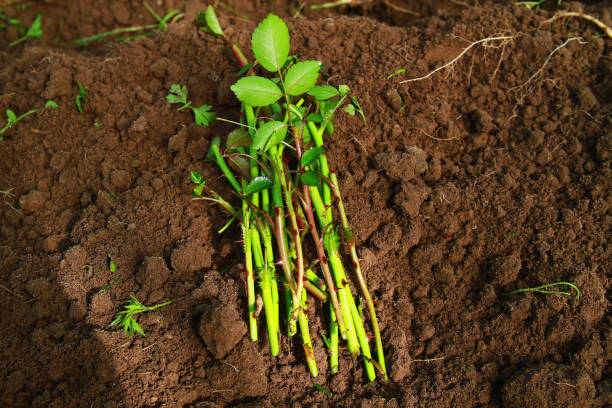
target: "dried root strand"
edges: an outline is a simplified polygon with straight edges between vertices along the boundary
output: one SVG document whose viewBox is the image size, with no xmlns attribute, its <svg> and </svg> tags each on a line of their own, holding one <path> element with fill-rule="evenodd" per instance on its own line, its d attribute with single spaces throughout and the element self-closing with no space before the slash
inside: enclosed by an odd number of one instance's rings
<svg viewBox="0 0 612 408">
<path fill-rule="evenodd" d="M 578 12 L 569 12 L 561 11 L 563 12 L 558 12 L 551 18 L 540 23 L 540 27 L 545 24 L 548 24 L 559 19 L 569 17 L 574 17 L 584 19 L 591 22 L 601 29 L 602 29 L 605 34 L 608 38 L 612 39 L 612 29 L 600 20 L 590 15 Z"/>
<path fill-rule="evenodd" d="M 447 63 L 441 66 L 436 68 L 427 74 L 423 76 L 409 79 L 399 82 L 402 83 L 415 82 L 429 78 L 437 72 L 449 67 L 453 65 L 460 59 L 472 48 L 477 45 L 482 44 L 486 45 L 487 43 L 495 41 L 501 41 L 503 45 L 504 43 L 513 39 L 513 36 L 496 36 L 482 39 L 471 43 L 458 54 L 457 56 Z"/>
</svg>

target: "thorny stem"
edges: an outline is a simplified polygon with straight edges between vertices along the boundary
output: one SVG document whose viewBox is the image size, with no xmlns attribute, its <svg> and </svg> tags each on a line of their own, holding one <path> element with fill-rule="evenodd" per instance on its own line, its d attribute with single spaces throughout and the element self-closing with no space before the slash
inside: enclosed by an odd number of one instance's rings
<svg viewBox="0 0 612 408">
<path fill-rule="evenodd" d="M 300 305 L 298 312 L 298 320 L 302 337 L 302 342 L 308 367 L 311 375 L 313 378 L 318 376 L 318 372 L 315 359 L 310 335 L 308 325 L 308 310 L 306 302 L 307 299 L 306 292 L 302 291 Z"/>
<path fill-rule="evenodd" d="M 340 326 L 344 325 L 345 330 L 340 331 L 343 339 L 347 340 L 349 352 L 355 354 L 357 347 L 357 340 L 352 320 L 348 301 L 348 297 L 353 297 L 347 295 L 345 286 L 347 283 L 343 276 L 342 264 L 339 257 L 337 245 L 331 231 L 328 231 L 323 238 L 324 245 L 328 255 L 327 258 L 334 276 L 334 281 L 331 285 L 331 288 L 337 287 L 338 296 L 340 301 L 341 314 L 337 315 Z M 316 187 L 309 187 L 309 192 L 312 199 L 312 203 L 319 219 L 319 224 L 322 231 L 327 230 L 330 226 L 331 222 L 327 218 L 325 207 L 318 190 Z M 340 321 L 341 317 L 343 320 L 342 324 Z"/>
<path fill-rule="evenodd" d="M 250 225 L 250 210 L 247 202 L 243 199 L 242 204 L 242 227 L 244 246 L 245 263 L 247 287 L 247 299 L 249 320 L 250 336 L 252 341 L 257 341 L 258 337 L 257 330 L 257 322 L 255 314 L 256 302 L 255 295 L 253 269 L 253 262 Z M 246 190 L 246 182 L 243 180 L 243 185 Z"/>
<path fill-rule="evenodd" d="M 381 368 L 384 374 L 385 380 L 387 380 L 387 374 L 381 337 L 373 301 L 369 292 L 363 275 L 361 270 L 360 263 L 356 250 L 356 243 L 355 236 L 349 225 L 339 188 L 339 184 L 335 173 L 331 173 L 330 177 L 334 194 L 337 201 L 337 205 L 345 235 L 345 239 L 350 248 L 350 252 L 354 270 L 362 293 L 366 301 L 371 321 L 374 337 L 375 337 L 378 361 Z"/>
<path fill-rule="evenodd" d="M 330 302 L 330 338 L 329 336 L 330 344 L 329 350 L 330 360 L 330 373 L 335 375 L 338 371 L 339 365 L 339 354 L 338 345 L 339 341 L 338 330 L 339 330 L 338 321 L 334 312 L 334 309 Z"/>
<path fill-rule="evenodd" d="M 351 350 L 351 337 L 349 337 L 349 351 L 354 352 L 356 347 L 355 340 L 357 340 L 364 356 L 364 362 L 368 376 L 370 381 L 374 380 L 376 375 L 371 361 L 369 348 L 366 335 L 362 321 L 356 307 L 338 251 L 337 237 L 337 233 L 332 229 L 325 234 L 324 240 L 327 250 L 330 255 L 330 260 L 336 283 L 339 288 L 339 294 L 341 298 L 343 315 L 346 316 L 345 323 L 351 324 L 348 328 L 353 337 L 353 350 Z M 310 189 L 312 199 L 320 219 L 321 229 L 325 230 L 332 222 L 331 197 L 331 190 L 329 184 L 323 182 L 323 203 L 318 202 L 320 199 L 317 189 L 312 187 Z M 323 136 L 324 128 L 319 129 L 311 122 L 307 122 L 316 145 L 319 147 L 323 147 Z M 327 160 L 326 153 L 322 153 L 319 159 L 321 173 L 324 178 L 329 178 L 330 174 Z M 345 289 L 348 293 L 341 294 Z M 324 218 L 320 215 L 324 213 Z M 315 195 L 312 191 L 316 191 Z"/>
<path fill-rule="evenodd" d="M 317 230 L 313 212 L 309 189 L 307 185 L 303 184 L 303 206 L 307 219 L 311 235 L 314 239 L 322 272 L 329 290 L 332 306 L 336 316 L 339 316 L 338 320 L 340 324 L 340 329 L 342 333 L 346 333 L 347 329 L 343 317 L 332 277 L 324 247 L 323 241 L 320 238 Z M 301 139 L 297 134 L 295 137 L 296 149 L 298 157 L 298 164 L 301 163 L 302 150 L 301 145 Z M 304 170 L 300 164 L 300 171 Z"/>
</svg>

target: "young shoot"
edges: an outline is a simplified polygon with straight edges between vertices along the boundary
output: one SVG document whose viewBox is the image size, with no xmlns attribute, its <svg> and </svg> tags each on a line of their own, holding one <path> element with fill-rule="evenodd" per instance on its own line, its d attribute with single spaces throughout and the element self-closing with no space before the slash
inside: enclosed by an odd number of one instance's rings
<svg viewBox="0 0 612 408">
<path fill-rule="evenodd" d="M 178 112 L 187 108 L 191 109 L 194 115 L 196 124 L 203 126 L 208 126 L 217 119 L 214 112 L 209 112 L 212 106 L 208 105 L 203 105 L 199 107 L 195 107 L 191 106 L 191 101 L 188 101 L 188 91 L 185 85 L 181 86 L 178 84 L 172 84 L 169 93 L 166 98 L 171 104 L 182 104 L 177 110 Z"/>
<path fill-rule="evenodd" d="M 45 109 L 58 109 L 59 107 L 57 103 L 52 100 L 47 100 L 45 104 Z"/>
<path fill-rule="evenodd" d="M 87 100 L 85 97 L 86 93 L 80 81 L 78 81 L 77 84 L 79 89 L 79 93 L 77 95 L 75 99 L 75 103 L 77 107 L 77 110 L 81 113 L 83 112 L 82 103 L 83 102 L 87 102 Z"/>
<path fill-rule="evenodd" d="M 42 15 L 38 14 L 30 27 L 23 36 L 9 44 L 9 47 L 12 47 L 26 41 L 31 38 L 35 38 L 40 37 L 43 33 L 41 26 L 41 16 Z"/>
<path fill-rule="evenodd" d="M 122 273 L 115 277 L 114 276 L 117 270 L 117 266 L 112 258 L 112 254 L 108 253 L 106 260 L 108 268 L 111 274 L 111 278 L 106 284 L 101 287 L 100 291 L 105 292 L 109 290 L 113 285 L 119 284 L 122 278 Z"/>
<path fill-rule="evenodd" d="M 157 24 L 119 28 L 106 32 L 97 34 L 87 37 L 74 40 L 77 45 L 84 47 L 94 42 L 99 42 L 104 40 L 109 37 L 115 36 L 121 34 L 132 33 L 141 31 L 145 31 L 144 33 L 114 38 L 118 41 L 129 40 L 150 36 L 152 30 L 158 30 L 164 32 L 168 29 L 168 24 L 178 20 L 183 17 L 178 10 L 173 10 L 163 17 L 159 16 L 146 1 L 142 1 L 144 6 L 157 22 Z"/>
<path fill-rule="evenodd" d="M 576 301 L 580 296 L 580 291 L 578 287 L 571 282 L 558 282 L 552 283 L 530 288 L 525 288 L 512 291 L 507 294 L 514 294 L 528 292 L 535 292 L 545 294 L 553 294 L 569 296 L 574 298 L 572 300 Z M 549 288 L 559 287 L 557 286 L 564 286 L 574 290 L 575 294 L 570 291 L 572 290 L 549 290 Z"/>
<path fill-rule="evenodd" d="M 19 116 L 16 116 L 16 115 L 12 110 L 8 109 L 6 110 L 7 121 L 6 125 L 1 129 L 0 130 L 0 142 L 1 140 L 2 142 L 4 133 L 14 125 L 21 120 L 30 115 L 38 111 L 34 110 L 31 110 Z"/>
<path fill-rule="evenodd" d="M 135 317 L 137 314 L 155 310 L 156 309 L 171 304 L 172 301 L 161 303 L 154 306 L 146 306 L 139 302 L 135 296 L 132 293 L 129 300 L 124 303 L 124 309 L 118 313 L 115 320 L 109 324 L 111 327 L 117 325 L 122 325 L 126 333 L 130 336 L 134 333 L 145 336 L 144 330 L 141 327 L 136 321 Z"/>
</svg>

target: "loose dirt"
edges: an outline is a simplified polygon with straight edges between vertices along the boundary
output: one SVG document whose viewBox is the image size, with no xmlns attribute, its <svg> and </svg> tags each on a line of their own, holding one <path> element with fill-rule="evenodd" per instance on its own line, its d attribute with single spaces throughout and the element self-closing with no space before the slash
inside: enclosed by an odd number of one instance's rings
<svg viewBox="0 0 612 408">
<path fill-rule="evenodd" d="M 312 386 L 298 342 L 283 338 L 280 357 L 271 361 L 265 337 L 255 344 L 246 336 L 245 285 L 240 272 L 241 249 L 237 227 L 217 235 L 227 220 L 221 210 L 191 199 L 189 171 L 205 174 L 216 190 L 232 197 L 217 167 L 203 161 L 212 135 L 224 136 L 230 128 L 218 123 L 209 129 L 196 126 L 188 112 L 179 112 L 164 99 L 172 83 L 187 85 L 194 104 L 211 103 L 223 117 L 235 117 L 239 106 L 229 88 L 239 71 L 223 43 L 194 27 L 195 12 L 205 10 L 206 2 L 151 1 L 160 14 L 179 7 L 186 15 L 164 32 L 132 41 L 100 43 L 81 50 L 69 43 L 74 39 L 119 27 L 153 23 L 141 3 L 122 0 L 101 4 L 87 0 L 70 2 L 30 2 L 26 10 L 8 5 L 4 13 L 31 22 L 36 13 L 42 13 L 44 35 L 23 46 L 6 48 L 18 35 L 13 27 L 0 32 L 0 112 L 39 110 L 6 132 L 0 150 L 0 405 L 10 407 L 211 407 L 223 406 L 502 407 L 602 407 L 611 402 L 612 319 L 609 311 L 612 262 L 612 43 L 589 21 L 568 18 L 540 25 L 554 14 L 554 0 L 546 11 L 489 2 L 473 8 L 462 2 L 390 2 L 421 14 L 413 17 L 380 1 L 354 7 L 302 12 L 307 18 L 292 18 L 297 2 L 229 2 L 239 16 L 217 8 L 227 35 L 249 52 L 250 33 L 259 19 L 272 11 L 287 19 L 295 52 L 305 59 L 320 59 L 326 67 L 323 82 L 349 85 L 366 113 L 367 127 L 358 116 L 340 115 L 329 148 L 330 162 L 338 172 L 350 221 L 355 228 L 368 284 L 376 304 L 391 377 L 368 384 L 361 363 L 342 355 L 340 374 L 329 376 L 323 340 L 315 333 L 326 330 L 326 316 L 312 315 L 313 344 L 321 375 L 313 380 L 333 393 L 329 397 Z M 130 336 L 108 325 L 130 293 L 147 305 L 172 300 L 173 304 L 138 317 L 147 337 Z M 508 291 L 566 280 L 580 287 L 581 298 L 531 293 L 508 295 Z M 563 4 L 563 9 L 591 14 L 611 26 L 610 1 Z M 472 42 L 501 34 L 511 39 L 478 43 L 453 65 L 421 81 L 401 82 L 422 76 L 458 56 Z M 82 115 L 76 111 L 77 81 L 87 90 Z M 110 274 L 106 258 L 110 252 L 119 269 Z M 55 100 L 60 109 L 43 109 L 46 100 Z M 120 274 L 120 281 L 100 290 Z"/>
</svg>

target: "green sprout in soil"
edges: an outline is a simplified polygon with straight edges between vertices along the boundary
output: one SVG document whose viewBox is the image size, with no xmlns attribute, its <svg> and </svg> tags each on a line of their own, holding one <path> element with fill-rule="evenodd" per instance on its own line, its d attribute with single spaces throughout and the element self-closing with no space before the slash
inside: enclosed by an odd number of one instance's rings
<svg viewBox="0 0 612 408">
<path fill-rule="evenodd" d="M 203 105 L 198 108 L 191 106 L 191 101 L 188 101 L 188 91 L 186 86 L 181 86 L 178 84 L 172 84 L 170 88 L 170 92 L 166 97 L 168 101 L 173 104 L 182 104 L 176 111 L 180 111 L 187 108 L 191 109 L 194 115 L 195 120 L 198 125 L 204 126 L 208 126 L 215 121 L 216 117 L 215 113 L 209 110 L 213 107 L 209 105 Z"/>
<path fill-rule="evenodd" d="M 45 109 L 58 109 L 59 107 L 57 103 L 52 100 L 47 100 L 45 104 Z"/>
<path fill-rule="evenodd" d="M 573 295 L 573 300 L 577 300 L 580 296 L 580 292 L 579 288 L 575 285 L 569 282 L 557 282 L 543 285 L 536 287 L 520 289 L 513 291 L 507 293 L 510 294 L 514 294 L 528 292 L 535 292 L 545 294 L 552 294 L 563 295 L 572 297 Z M 556 290 L 546 290 L 549 288 L 556 287 L 558 286 L 565 286 L 570 288 L 574 290 L 575 294 L 570 291 Z"/>
<path fill-rule="evenodd" d="M 370 382 L 376 378 L 376 369 L 387 379 L 382 342 L 373 302 L 361 270 L 355 235 L 348 222 L 336 174 L 330 170 L 324 140 L 325 134 L 332 135 L 334 115 L 350 106 L 349 111 L 357 112 L 365 118 L 357 100 L 350 95 L 348 86 L 316 85 L 323 66 L 319 60 L 299 61 L 297 57 L 290 57 L 290 40 L 287 26 L 278 16 L 270 14 L 255 29 L 252 36 L 252 50 L 258 65 L 270 75 L 254 76 L 254 68 L 230 87 L 242 105 L 242 116 L 235 121 L 218 117 L 207 107 L 208 125 L 217 119 L 239 126 L 228 134 L 224 144 L 218 136 L 212 140 L 207 158 L 216 163 L 240 200 L 240 205 L 235 206 L 211 189 L 199 173 L 191 172 L 191 179 L 195 184 L 194 195 L 221 207 L 231 219 L 222 230 L 235 220 L 240 221 L 244 251 L 244 270 L 247 287 L 248 324 L 251 340 L 258 340 L 256 304 L 256 282 L 261 293 L 271 356 L 278 356 L 281 322 L 286 328 L 288 336 L 294 336 L 299 330 L 308 368 L 313 378 L 318 374 L 309 328 L 309 315 L 314 304 L 309 298 L 329 303 L 324 312 L 329 316 L 330 332 L 324 338 L 330 357 L 330 373 L 338 373 L 339 337 L 345 341 L 350 354 L 354 357 L 362 354 L 366 373 Z M 345 243 L 356 281 L 367 306 L 372 335 L 368 334 L 355 300 L 341 254 L 341 245 Z M 209 8 L 203 17 L 208 31 L 231 43 L 223 34 L 213 9 Z M 180 109 L 192 108 L 187 98 L 186 88 L 176 85 L 171 92 L 170 102 L 183 104 Z M 309 259 L 302 246 L 310 238 L 316 253 L 316 259 Z M 241 68 L 247 67 L 248 61 L 231 49 Z M 376 360 L 372 358 L 369 341 L 375 338 Z M 280 312 L 282 302 L 284 307 L 282 318 Z"/>
<path fill-rule="evenodd" d="M 6 111 L 7 120 L 7 124 L 1 129 L 0 130 L 0 141 L 4 140 L 3 139 L 3 136 L 6 131 L 18 122 L 28 116 L 38 111 L 34 110 L 31 110 L 19 116 L 16 116 L 16 115 L 12 110 L 8 109 Z"/>
<path fill-rule="evenodd" d="M 534 1 L 520 1 L 515 4 L 520 5 L 521 5 L 526 7 L 530 9 L 539 9 L 546 0 L 536 0 Z M 562 0 L 558 0 L 556 1 L 557 5 L 557 8 L 559 8 L 562 2 Z"/>
<path fill-rule="evenodd" d="M 35 38 L 40 37 L 43 33 L 41 26 L 41 16 L 42 15 L 38 14 L 32 24 L 30 28 L 25 31 L 20 38 L 10 43 L 8 47 L 12 47 L 26 41 L 31 38 Z"/>
<path fill-rule="evenodd" d="M 83 102 L 87 102 L 87 100 L 85 97 L 86 93 L 80 81 L 78 81 L 77 84 L 79 89 L 79 93 L 77 95 L 75 99 L 75 103 L 77 107 L 77 110 L 81 113 L 83 112 L 82 103 Z"/>
<path fill-rule="evenodd" d="M 17 29 L 21 28 L 21 21 L 17 19 L 11 18 L 5 15 L 1 6 L 0 8 L 0 30 L 2 30 L 6 29 L 10 25 L 19 27 Z"/>
<path fill-rule="evenodd" d="M 99 33 L 89 37 L 81 38 L 74 40 L 76 44 L 84 47 L 93 42 L 97 42 L 102 41 L 109 37 L 121 34 L 127 34 L 142 31 L 146 31 L 146 32 L 134 35 L 125 36 L 116 38 L 117 41 L 131 40 L 143 37 L 151 36 L 151 30 L 157 30 L 165 32 L 168 28 L 168 24 L 178 20 L 183 17 L 178 10 L 173 10 L 163 17 L 159 16 L 146 1 L 142 1 L 144 6 L 150 14 L 154 17 L 157 22 L 157 24 L 119 28 L 103 33 Z"/>
<path fill-rule="evenodd" d="M 116 277 L 108 281 L 107 284 L 103 285 L 100 290 L 101 292 L 105 292 L 109 290 L 110 289 L 112 285 L 116 285 L 119 284 L 122 278 L 122 274 L 120 274 Z M 116 264 L 112 258 L 112 254 L 108 253 L 106 259 L 108 268 L 111 273 L 111 279 L 115 274 L 117 269 L 117 265 Z"/>
<path fill-rule="evenodd" d="M 118 313 L 115 320 L 109 326 L 122 325 L 125 331 L 130 336 L 135 333 L 145 336 L 144 330 L 141 327 L 135 320 L 135 315 L 141 313 L 155 310 L 156 309 L 171 304 L 172 301 L 161 303 L 154 306 L 145 306 L 137 300 L 134 295 L 130 294 L 130 300 L 125 301 L 124 309 Z"/>
</svg>

